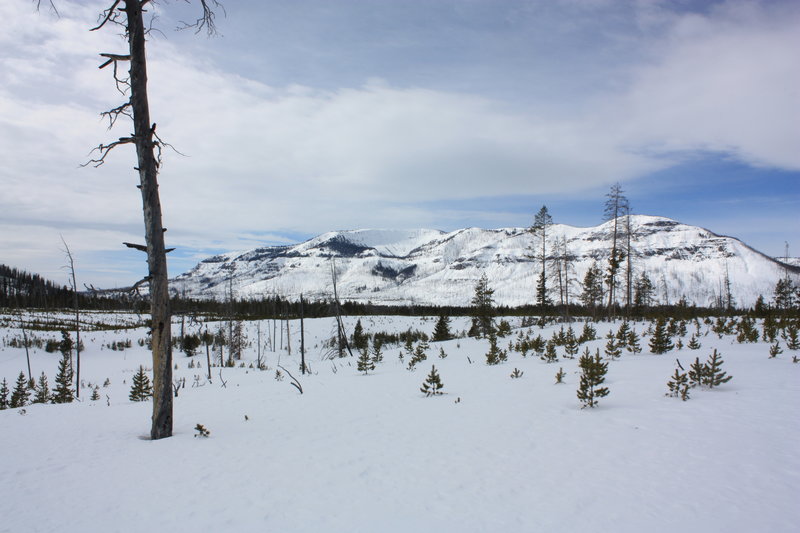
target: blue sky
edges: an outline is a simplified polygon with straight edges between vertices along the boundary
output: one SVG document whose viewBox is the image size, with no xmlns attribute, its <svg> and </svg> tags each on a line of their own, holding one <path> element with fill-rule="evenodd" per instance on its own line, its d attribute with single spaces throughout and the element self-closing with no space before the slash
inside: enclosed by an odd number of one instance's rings
<svg viewBox="0 0 800 533">
<path fill-rule="evenodd" d="M 176 275 L 210 254 L 268 244 L 296 242 L 328 230 L 370 227 L 435 228 L 526 226 L 541 205 L 547 204 L 556 221 L 583 227 L 600 223 L 605 192 L 615 182 L 621 183 L 636 213 L 661 215 L 737 237 L 769 255 L 782 255 L 787 241 L 792 255 L 800 255 L 800 45 L 800 6 L 797 2 L 557 0 L 266 0 L 227 2 L 217 21 L 221 35 L 215 38 L 172 30 L 197 14 L 197 2 L 159 2 L 151 12 L 157 16 L 148 50 L 151 111 L 162 135 L 188 157 L 168 153 L 160 179 L 169 246 L 176 246 L 169 271 Z M 0 261 L 64 281 L 61 235 L 75 252 L 81 282 L 106 287 L 130 284 L 143 276 L 145 264 L 139 253 L 120 247 L 122 241 L 141 241 L 141 209 L 131 151 L 119 150 L 102 169 L 78 168 L 92 146 L 128 133 L 127 124 L 107 132 L 97 113 L 122 102 L 106 71 L 98 71 L 98 52 L 123 52 L 125 43 L 112 32 L 88 32 L 106 2 L 57 0 L 60 17 L 25 1 L 1 3 L 0 16 L 13 22 L 0 38 L 0 181 Z"/>
</svg>

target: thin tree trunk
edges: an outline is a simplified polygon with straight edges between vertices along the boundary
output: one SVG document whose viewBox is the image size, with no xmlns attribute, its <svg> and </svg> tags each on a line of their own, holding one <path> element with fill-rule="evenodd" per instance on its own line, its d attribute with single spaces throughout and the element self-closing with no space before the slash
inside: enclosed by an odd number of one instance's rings
<svg viewBox="0 0 800 533">
<path fill-rule="evenodd" d="M 155 153 L 154 133 L 155 125 L 150 120 L 147 86 L 147 76 L 145 46 L 145 30 L 142 14 L 142 3 L 137 0 L 125 0 L 125 10 L 127 17 L 127 29 L 130 53 L 130 97 L 134 128 L 134 143 L 136 148 L 144 217 L 151 305 L 152 356 L 153 360 L 153 380 L 154 384 L 151 438 L 155 440 L 171 436 L 173 427 L 172 360 L 171 335 L 171 313 L 168 286 L 168 276 L 161 207 L 157 181 L 158 163 Z"/>
<path fill-rule="evenodd" d="M 305 356 L 304 333 L 304 302 L 302 292 L 300 298 L 300 322 L 301 342 L 300 346 L 301 356 L 301 372 L 303 375 L 306 373 Z"/>
</svg>

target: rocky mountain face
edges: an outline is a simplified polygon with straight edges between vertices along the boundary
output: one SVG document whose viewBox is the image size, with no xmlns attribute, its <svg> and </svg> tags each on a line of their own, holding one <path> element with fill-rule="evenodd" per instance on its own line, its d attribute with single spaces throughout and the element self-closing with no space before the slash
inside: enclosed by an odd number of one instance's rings
<svg viewBox="0 0 800 533">
<path fill-rule="evenodd" d="M 172 281 L 172 289 L 194 297 L 223 299 L 231 288 L 236 298 L 258 298 L 275 295 L 298 300 L 301 294 L 308 300 L 332 298 L 332 273 L 335 269 L 339 297 L 343 300 L 390 304 L 469 305 L 476 281 L 486 273 L 497 303 L 512 306 L 533 303 L 540 264 L 533 256 L 536 239 L 526 228 L 483 229 L 469 228 L 448 232 L 433 230 L 360 230 L 329 232 L 293 246 L 273 246 L 210 257 Z M 777 280 L 787 274 L 797 279 L 800 268 L 770 258 L 734 238 L 718 235 L 708 230 L 661 217 L 631 215 L 633 277 L 646 273 L 654 284 L 654 302 L 673 304 L 684 298 L 695 305 L 714 305 L 729 287 L 737 306 L 752 306 L 760 294 L 769 303 Z M 581 228 L 556 223 L 548 227 L 548 260 L 556 261 L 559 256 L 570 257 L 567 279 L 561 278 L 572 302 L 579 298 L 585 273 L 596 261 L 605 271 L 612 246 L 613 220 L 595 227 Z M 550 299 L 560 301 L 557 279 L 549 279 Z M 618 280 L 625 286 L 625 264 Z M 620 301 L 624 302 L 625 290 L 618 290 Z M 554 263 L 547 268 L 554 273 Z"/>
</svg>

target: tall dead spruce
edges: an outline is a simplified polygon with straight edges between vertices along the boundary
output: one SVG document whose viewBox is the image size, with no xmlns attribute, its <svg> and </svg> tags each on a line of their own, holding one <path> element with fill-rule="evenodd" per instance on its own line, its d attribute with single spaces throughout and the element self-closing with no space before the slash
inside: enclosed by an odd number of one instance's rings
<svg viewBox="0 0 800 533">
<path fill-rule="evenodd" d="M 125 243 L 125 245 L 147 253 L 148 275 L 136 285 L 148 282 L 151 304 L 152 351 L 153 365 L 153 406 L 151 438 L 155 440 L 171 436 L 173 423 L 172 389 L 171 314 L 168 287 L 168 278 L 165 241 L 157 178 L 160 165 L 162 148 L 169 145 L 163 142 L 156 133 L 156 124 L 151 122 L 147 90 L 146 39 L 149 30 L 144 26 L 143 13 L 151 0 L 116 0 L 100 16 L 100 22 L 92 31 L 111 25 L 123 27 L 129 48 L 128 54 L 100 53 L 105 60 L 99 68 L 113 67 L 113 76 L 117 89 L 129 99 L 116 108 L 101 113 L 109 122 L 110 129 L 122 115 L 133 120 L 133 133 L 108 144 L 101 144 L 95 150 L 98 156 L 87 163 L 97 167 L 103 164 L 109 153 L 120 145 L 133 144 L 136 150 L 139 176 L 145 228 L 145 245 Z M 197 32 L 205 30 L 210 36 L 215 33 L 215 14 L 212 7 L 221 7 L 216 0 L 199 0 L 202 8 L 202 16 L 192 23 L 183 23 L 184 28 L 194 28 Z M 119 63 L 129 62 L 129 77 L 121 77 Z"/>
</svg>

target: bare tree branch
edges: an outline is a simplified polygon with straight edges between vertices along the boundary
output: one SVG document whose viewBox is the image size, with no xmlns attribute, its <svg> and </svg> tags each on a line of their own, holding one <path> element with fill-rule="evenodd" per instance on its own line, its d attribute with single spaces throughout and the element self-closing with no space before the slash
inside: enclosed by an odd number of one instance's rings
<svg viewBox="0 0 800 533">
<path fill-rule="evenodd" d="M 60 15 L 52 0 L 49 0 L 48 3 L 50 9 L 56 16 L 60 18 Z M 36 5 L 37 12 L 38 11 L 40 11 L 42 2 L 42 0 L 36 0 L 37 7 Z"/>
<path fill-rule="evenodd" d="M 115 0 L 111 7 L 103 11 L 100 16 L 101 22 L 95 27 L 90 29 L 90 31 L 95 31 L 101 28 L 110 21 L 115 22 L 117 16 L 116 9 L 119 4 L 122 0 Z"/>
<path fill-rule="evenodd" d="M 209 38 L 218 34 L 215 22 L 216 14 L 213 8 L 218 8 L 222 10 L 224 16 L 226 16 L 226 12 L 223 5 L 217 0 L 199 0 L 203 11 L 201 16 L 191 23 L 181 21 L 177 29 L 182 30 L 194 28 L 196 34 L 204 30 Z M 188 3 L 190 0 L 184 0 Z"/>
<path fill-rule="evenodd" d="M 135 142 L 134 137 L 123 137 L 118 140 L 108 145 L 101 144 L 93 149 L 90 154 L 96 151 L 100 153 L 100 157 L 96 159 L 92 159 L 85 163 L 80 165 L 80 167 L 85 167 L 91 165 L 96 168 L 104 164 L 107 156 L 113 149 L 120 145 L 127 144 L 131 144 Z"/>
</svg>

